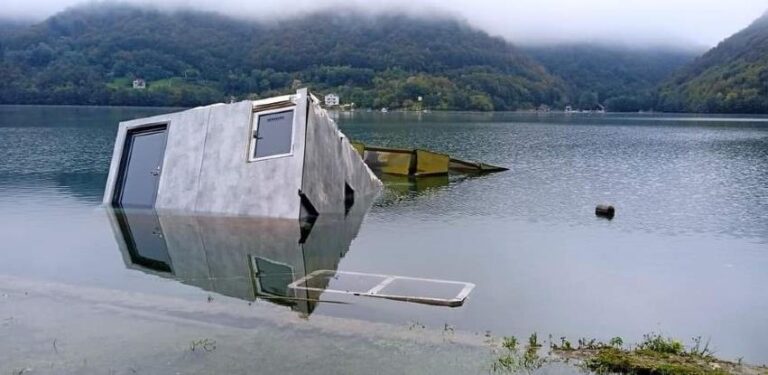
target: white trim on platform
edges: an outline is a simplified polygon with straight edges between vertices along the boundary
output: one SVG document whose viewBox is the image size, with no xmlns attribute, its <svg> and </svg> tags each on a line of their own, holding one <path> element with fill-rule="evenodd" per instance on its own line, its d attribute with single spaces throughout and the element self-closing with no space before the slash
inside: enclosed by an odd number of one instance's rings
<svg viewBox="0 0 768 375">
<path fill-rule="evenodd" d="M 288 285 L 288 288 L 292 289 L 343 294 L 381 298 L 425 304 L 455 307 L 462 305 L 467 297 L 474 288 L 475 284 L 467 282 L 454 281 L 434 279 L 389 275 L 345 271 L 323 270 L 317 270 L 294 282 Z M 396 280 L 403 280 L 418 281 L 427 283 L 450 284 L 462 286 L 462 288 L 457 295 L 452 298 L 442 298 L 402 295 L 381 293 L 382 290 Z M 342 290 L 327 288 L 317 288 L 305 286 L 309 280 L 322 275 L 334 276 L 337 275 L 349 275 L 375 277 L 382 278 L 381 282 L 366 291 L 356 291 Z"/>
</svg>

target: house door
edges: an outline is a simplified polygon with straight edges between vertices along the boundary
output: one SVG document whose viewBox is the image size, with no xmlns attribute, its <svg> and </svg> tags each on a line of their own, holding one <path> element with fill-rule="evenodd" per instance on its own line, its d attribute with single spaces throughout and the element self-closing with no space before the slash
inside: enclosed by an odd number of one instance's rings
<svg viewBox="0 0 768 375">
<path fill-rule="evenodd" d="M 122 207 L 141 207 L 145 208 L 154 207 L 160 178 L 167 137 L 167 125 L 157 127 L 138 129 L 127 133 L 120 169 L 113 201 L 115 205 Z"/>
</svg>

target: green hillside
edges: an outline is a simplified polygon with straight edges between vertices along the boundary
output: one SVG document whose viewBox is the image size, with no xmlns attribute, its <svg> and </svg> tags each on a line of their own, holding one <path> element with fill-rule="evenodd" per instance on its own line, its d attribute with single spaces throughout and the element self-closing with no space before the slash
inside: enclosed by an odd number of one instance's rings
<svg viewBox="0 0 768 375">
<path fill-rule="evenodd" d="M 0 103 L 163 105 L 185 106 L 286 92 L 298 86 L 308 86 L 319 93 L 338 92 L 344 102 L 355 102 L 358 107 L 418 108 L 473 110 L 515 110 L 562 102 L 565 92 L 564 85 L 538 64 L 501 39 L 492 37 L 455 20 L 414 18 L 401 15 L 364 16 L 353 13 L 320 13 L 301 18 L 266 24 L 244 21 L 204 12 L 163 12 L 127 6 L 95 5 L 68 10 L 41 23 L 6 34 L 0 40 Z M 133 89 L 131 83 L 136 77 L 147 81 L 147 89 Z"/>
<path fill-rule="evenodd" d="M 764 17 L 697 59 L 693 50 L 639 49 L 590 44 L 577 44 L 516 48 L 507 42 L 449 18 L 424 18 L 394 14 L 373 16 L 350 12 L 325 12 L 269 23 L 240 20 L 212 13 L 191 11 L 165 12 L 132 6 L 100 4 L 73 8 L 34 25 L 0 21 L 0 104 L 64 104 L 189 106 L 285 93 L 306 85 L 319 94 L 338 92 L 344 104 L 354 102 L 357 108 L 484 110 L 534 109 L 543 104 L 558 108 L 568 105 L 587 109 L 601 103 L 611 111 L 633 111 L 650 109 L 683 112 L 768 113 L 768 17 Z M 139 77 L 147 82 L 146 89 L 134 89 L 131 82 Z"/>
<path fill-rule="evenodd" d="M 693 60 L 701 52 L 694 50 L 688 50 L 665 48 L 629 48 L 618 46 L 591 44 L 563 44 L 559 45 L 528 47 L 522 49 L 552 73 L 563 80 L 567 87 L 567 102 L 575 107 L 584 108 L 594 107 L 599 102 L 612 111 L 634 111 L 652 109 L 656 103 L 656 91 L 659 84 L 672 75 L 675 71 Z"/>
<path fill-rule="evenodd" d="M 720 113 L 768 113 L 768 13 L 757 20 L 747 28 L 725 40 L 716 47 L 684 68 L 677 74 L 662 85 L 659 95 L 659 108 L 666 111 Z"/>
</svg>

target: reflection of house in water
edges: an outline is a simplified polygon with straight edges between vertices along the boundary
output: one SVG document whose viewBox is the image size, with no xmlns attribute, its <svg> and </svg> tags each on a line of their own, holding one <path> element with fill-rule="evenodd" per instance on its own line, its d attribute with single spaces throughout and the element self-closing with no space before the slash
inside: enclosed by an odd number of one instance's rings
<svg viewBox="0 0 768 375">
<path fill-rule="evenodd" d="M 117 241 L 127 267 L 155 275 L 177 280 L 185 284 L 224 295 L 249 301 L 260 298 L 288 306 L 303 314 L 312 314 L 321 292 L 289 289 L 289 284 L 317 270 L 336 270 L 340 259 L 345 255 L 358 232 L 364 215 L 371 202 L 356 202 L 348 215 L 321 215 L 313 224 L 296 220 L 223 216 L 196 216 L 168 215 L 151 210 L 108 210 Z M 318 278 L 311 287 L 323 289 L 327 281 Z"/>
</svg>

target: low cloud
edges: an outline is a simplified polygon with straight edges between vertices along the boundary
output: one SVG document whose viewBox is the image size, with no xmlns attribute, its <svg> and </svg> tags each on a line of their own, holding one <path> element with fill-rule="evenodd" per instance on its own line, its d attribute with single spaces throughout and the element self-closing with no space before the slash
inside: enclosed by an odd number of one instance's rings
<svg viewBox="0 0 768 375">
<path fill-rule="evenodd" d="M 421 15 L 446 14 L 462 18 L 474 26 L 517 43 L 530 44 L 572 42 L 606 42 L 633 45 L 686 45 L 713 46 L 723 39 L 745 27 L 768 8 L 768 0 L 496 0 L 397 0 L 377 3 L 361 0 L 295 0 L 291 1 L 265 0 L 246 2 L 239 0 L 130 0 L 121 2 L 156 6 L 167 9 L 197 9 L 218 12 L 232 16 L 259 19 L 285 18 L 326 9 L 365 11 L 373 13 L 405 11 Z M 0 17 L 42 19 L 69 7 L 82 4 L 81 0 L 5 0 L 0 12 Z"/>
</svg>

